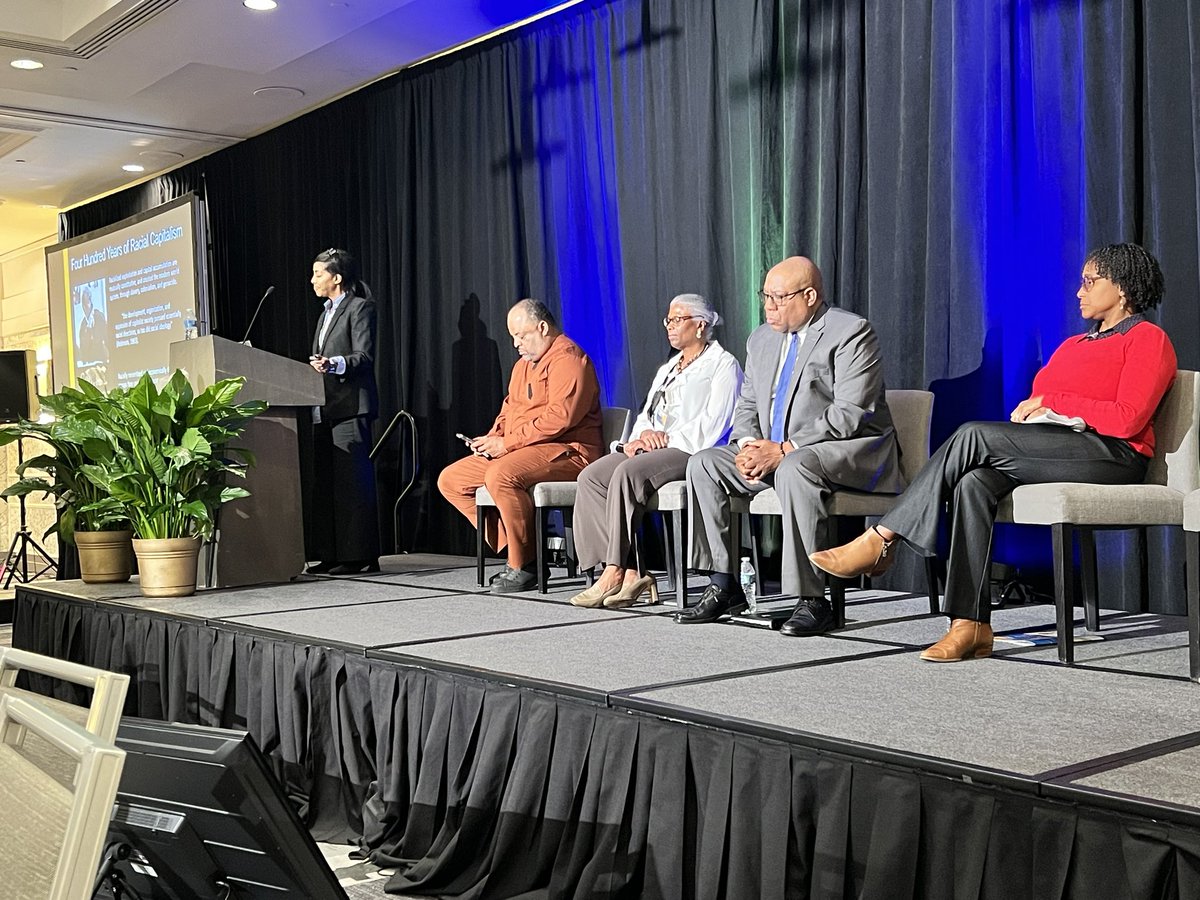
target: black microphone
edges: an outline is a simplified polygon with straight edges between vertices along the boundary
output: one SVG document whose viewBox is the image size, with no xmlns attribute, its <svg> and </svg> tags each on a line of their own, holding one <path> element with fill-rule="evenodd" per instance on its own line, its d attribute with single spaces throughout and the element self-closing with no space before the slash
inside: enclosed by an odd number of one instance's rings
<svg viewBox="0 0 1200 900">
<path fill-rule="evenodd" d="M 248 339 L 255 322 L 264 302 L 271 294 L 275 289 L 275 285 L 268 287 L 258 304 L 243 337 L 241 343 L 245 344 Z"/>
</svg>

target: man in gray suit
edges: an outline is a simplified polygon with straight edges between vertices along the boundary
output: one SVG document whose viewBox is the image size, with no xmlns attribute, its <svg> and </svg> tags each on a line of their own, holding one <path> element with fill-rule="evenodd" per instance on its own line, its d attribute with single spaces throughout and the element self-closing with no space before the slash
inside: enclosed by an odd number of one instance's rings
<svg viewBox="0 0 1200 900">
<path fill-rule="evenodd" d="M 698 604 L 675 614 L 677 624 L 704 624 L 747 607 L 736 575 L 737 549 L 730 546 L 731 496 L 747 496 L 774 486 L 783 511 L 783 592 L 800 597 L 794 612 L 781 631 L 790 636 L 824 633 L 833 626 L 833 614 L 824 595 L 823 576 L 808 562 L 808 553 L 824 546 L 825 502 L 830 491 L 841 486 L 865 491 L 898 492 L 905 487 L 898 465 L 898 447 L 885 397 L 878 339 L 867 319 L 824 303 L 820 271 L 810 259 L 792 256 L 769 270 L 760 294 L 766 321 L 748 339 L 744 382 L 735 413 L 730 445 L 701 451 L 692 457 L 686 470 L 691 506 L 693 567 L 712 576 Z"/>
</svg>

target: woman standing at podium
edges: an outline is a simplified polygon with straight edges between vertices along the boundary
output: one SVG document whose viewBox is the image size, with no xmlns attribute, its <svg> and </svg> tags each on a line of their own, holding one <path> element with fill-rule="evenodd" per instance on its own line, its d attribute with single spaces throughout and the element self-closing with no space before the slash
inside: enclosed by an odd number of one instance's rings
<svg viewBox="0 0 1200 900">
<path fill-rule="evenodd" d="M 306 528 L 306 556 L 315 561 L 306 571 L 339 575 L 378 570 L 379 538 L 375 476 L 370 454 L 371 424 L 379 411 L 374 369 L 376 324 L 376 309 L 368 287 L 361 281 L 355 259 L 344 250 L 331 248 L 318 254 L 312 265 L 311 286 L 324 305 L 312 342 L 310 365 L 324 377 L 325 405 L 313 408 L 313 434 Z"/>
</svg>

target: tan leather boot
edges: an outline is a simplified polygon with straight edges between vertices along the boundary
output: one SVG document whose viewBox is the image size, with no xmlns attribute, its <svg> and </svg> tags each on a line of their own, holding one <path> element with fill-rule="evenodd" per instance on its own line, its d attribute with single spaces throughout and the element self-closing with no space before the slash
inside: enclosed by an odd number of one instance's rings
<svg viewBox="0 0 1200 900">
<path fill-rule="evenodd" d="M 896 539 L 888 541 L 872 526 L 852 542 L 839 547 L 810 554 L 809 558 L 816 567 L 830 574 L 843 578 L 851 578 L 863 575 L 876 576 L 883 574 L 892 564 L 894 555 L 891 551 Z"/>
<path fill-rule="evenodd" d="M 939 641 L 920 654 L 922 660 L 938 662 L 951 662 L 991 656 L 993 646 L 993 632 L 990 624 L 967 619 L 954 619 L 947 634 Z"/>
</svg>

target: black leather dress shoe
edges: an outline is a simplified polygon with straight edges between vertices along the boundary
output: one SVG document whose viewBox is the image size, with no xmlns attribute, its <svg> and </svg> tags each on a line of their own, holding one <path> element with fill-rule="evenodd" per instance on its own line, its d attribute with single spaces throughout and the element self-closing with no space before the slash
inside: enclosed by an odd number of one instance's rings
<svg viewBox="0 0 1200 900">
<path fill-rule="evenodd" d="M 328 570 L 328 574 L 337 576 L 358 574 L 363 573 L 373 573 L 379 571 L 379 565 L 377 560 L 360 560 L 337 564 Z"/>
<path fill-rule="evenodd" d="M 725 615 L 738 613 L 746 609 L 748 605 L 742 592 L 726 592 L 711 583 L 703 592 L 699 601 L 695 606 L 681 610 L 674 615 L 675 624 L 702 624 L 714 622 Z"/>
<path fill-rule="evenodd" d="M 798 602 L 791 617 L 781 626 L 780 633 L 785 636 L 806 636 L 822 634 L 833 629 L 835 625 L 835 619 L 830 603 L 824 598 L 802 597 Z"/>
</svg>

